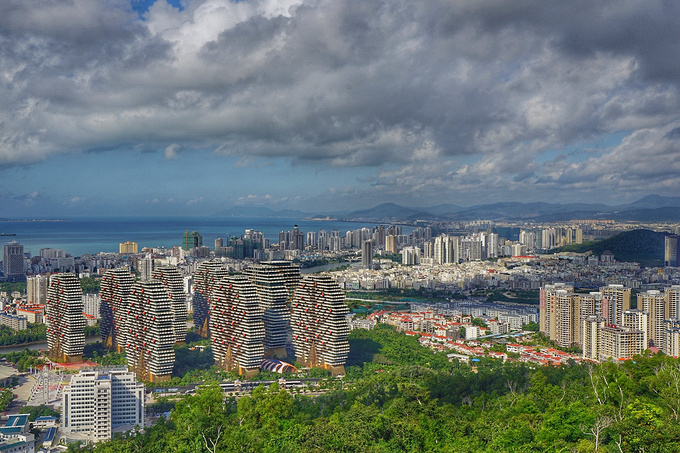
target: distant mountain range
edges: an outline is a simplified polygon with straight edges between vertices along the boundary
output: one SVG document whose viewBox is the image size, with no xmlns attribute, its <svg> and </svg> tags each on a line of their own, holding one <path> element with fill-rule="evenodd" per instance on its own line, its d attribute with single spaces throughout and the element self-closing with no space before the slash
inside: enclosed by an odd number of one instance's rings
<svg viewBox="0 0 680 453">
<path fill-rule="evenodd" d="M 414 221 L 418 220 L 437 221 L 473 220 L 480 219 L 501 221 L 509 220 L 562 221 L 577 219 L 603 219 L 641 221 L 680 221 L 680 197 L 669 197 L 657 195 L 649 195 L 632 203 L 612 206 L 599 203 L 572 203 L 568 204 L 537 202 L 528 203 L 514 202 L 503 202 L 462 207 L 454 204 L 441 204 L 429 207 L 407 207 L 392 203 L 383 203 L 372 208 L 349 212 L 309 213 L 293 210 L 276 211 L 262 207 L 236 207 L 215 215 L 222 216 L 296 217 L 296 218 L 329 216 L 337 219 L 363 221 Z"/>
</svg>

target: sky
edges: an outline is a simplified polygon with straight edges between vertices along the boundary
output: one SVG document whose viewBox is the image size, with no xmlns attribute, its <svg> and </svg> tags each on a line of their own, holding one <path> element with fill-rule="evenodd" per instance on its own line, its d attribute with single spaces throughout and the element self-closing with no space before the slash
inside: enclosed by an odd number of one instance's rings
<svg viewBox="0 0 680 453">
<path fill-rule="evenodd" d="M 53 217 L 79 215 L 208 215 L 239 205 L 318 212 L 363 209 L 388 201 L 412 207 L 450 203 L 464 206 L 505 201 L 600 202 L 612 205 L 631 202 L 648 194 L 678 196 L 680 184 L 680 2 L 649 0 L 594 1 L 407 0 L 4 0 L 0 2 L 0 217 Z"/>
</svg>

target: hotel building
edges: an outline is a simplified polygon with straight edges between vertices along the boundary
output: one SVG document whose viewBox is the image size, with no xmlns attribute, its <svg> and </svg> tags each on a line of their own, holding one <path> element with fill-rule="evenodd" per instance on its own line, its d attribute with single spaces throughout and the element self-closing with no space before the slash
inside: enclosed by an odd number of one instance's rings
<svg viewBox="0 0 680 453">
<path fill-rule="evenodd" d="M 118 334 L 125 324 L 125 318 L 127 310 L 127 298 L 131 290 L 133 283 L 133 276 L 126 268 L 117 268 L 106 271 L 101 281 L 100 298 L 100 314 L 101 320 L 100 327 L 102 342 L 108 349 L 120 352 L 124 345 L 124 341 L 119 341 Z"/>
<path fill-rule="evenodd" d="M 79 280 L 76 275 L 70 274 L 56 274 L 50 277 L 46 307 L 46 314 L 45 318 L 49 355 L 51 359 L 60 362 L 72 362 L 81 361 L 84 349 L 85 337 L 84 333 L 85 319 L 83 315 L 82 288 Z"/>
<path fill-rule="evenodd" d="M 240 374 L 249 377 L 256 375 L 264 357 L 265 324 L 263 320 L 263 311 L 259 304 L 256 286 L 253 282 L 243 275 L 224 277 L 213 289 L 210 305 L 211 312 L 210 321 L 210 334 L 212 351 L 216 365 L 226 371 L 236 371 Z"/>
<path fill-rule="evenodd" d="M 125 313 L 126 323 L 124 327 L 125 350 L 129 370 L 134 372 L 140 380 L 154 382 L 166 381 L 170 379 L 175 360 L 175 353 L 173 347 L 175 336 L 173 326 L 174 315 L 172 309 L 172 301 L 166 288 L 160 281 L 154 280 L 135 282 L 128 297 L 128 306 Z"/>
<path fill-rule="evenodd" d="M 330 370 L 333 375 L 344 374 L 344 367 L 349 351 L 348 335 L 349 329 L 346 316 L 349 312 L 342 289 L 332 278 L 326 275 L 309 275 L 302 278 L 293 297 L 291 311 L 291 324 L 293 336 L 293 346 L 297 360 L 309 367 L 322 367 Z"/>
<path fill-rule="evenodd" d="M 288 302 L 291 296 L 291 291 L 300 280 L 300 269 L 298 265 L 285 261 L 276 261 L 272 262 L 264 262 L 259 265 L 251 266 L 244 270 L 243 274 L 255 285 L 260 306 L 264 314 L 265 338 L 264 337 L 265 356 L 283 358 L 287 356 L 286 347 L 289 342 L 289 331 L 290 313 L 288 307 Z"/>
<path fill-rule="evenodd" d="M 153 273 L 153 279 L 160 281 L 168 292 L 168 296 L 171 300 L 172 304 L 173 319 L 174 341 L 177 345 L 186 342 L 187 326 L 187 316 L 186 297 L 184 289 L 183 277 L 175 266 L 162 266 L 157 268 Z"/>
<path fill-rule="evenodd" d="M 194 275 L 193 315 L 194 323 L 199 334 L 205 338 L 209 338 L 209 301 L 211 292 L 214 286 L 228 273 L 220 260 L 210 260 L 200 263 Z"/>
</svg>

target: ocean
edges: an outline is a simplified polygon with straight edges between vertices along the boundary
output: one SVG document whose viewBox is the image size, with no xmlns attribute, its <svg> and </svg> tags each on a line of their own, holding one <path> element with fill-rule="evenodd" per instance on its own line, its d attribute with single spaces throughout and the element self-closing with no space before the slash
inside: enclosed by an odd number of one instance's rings
<svg viewBox="0 0 680 453">
<path fill-rule="evenodd" d="M 202 235 L 204 245 L 213 248 L 215 239 L 219 237 L 226 239 L 231 236 L 241 236 L 246 229 L 253 229 L 261 232 L 273 242 L 278 242 L 278 232 L 292 230 L 294 225 L 298 225 L 302 232 L 339 229 L 342 236 L 348 231 L 376 225 L 368 223 L 329 221 L 287 218 L 243 217 L 80 217 L 55 220 L 44 220 L 0 221 L 0 233 L 17 235 L 0 237 L 0 243 L 5 243 L 15 240 L 24 246 L 24 250 L 34 256 L 39 254 L 41 248 L 51 248 L 62 249 L 74 256 L 104 252 L 118 252 L 119 243 L 127 241 L 138 242 L 140 251 L 142 247 L 167 247 L 181 246 L 185 230 L 196 231 Z M 403 227 L 403 234 L 410 234 L 413 228 Z"/>
</svg>

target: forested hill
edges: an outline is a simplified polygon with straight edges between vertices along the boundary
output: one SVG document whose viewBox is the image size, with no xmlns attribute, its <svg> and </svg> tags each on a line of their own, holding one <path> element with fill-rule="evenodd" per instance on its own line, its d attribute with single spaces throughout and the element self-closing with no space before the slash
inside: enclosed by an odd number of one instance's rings
<svg viewBox="0 0 680 453">
<path fill-rule="evenodd" d="M 611 251 L 614 255 L 617 261 L 628 262 L 637 262 L 646 267 L 658 267 L 663 266 L 665 237 L 670 233 L 655 232 L 644 228 L 623 232 L 612 237 L 601 241 L 570 245 L 554 251 L 569 251 L 581 253 L 589 251 L 598 256 L 607 250 Z"/>
<path fill-rule="evenodd" d="M 372 331 L 352 331 L 351 344 L 353 359 L 343 380 L 329 378 L 320 392 L 313 395 L 292 393 L 273 384 L 269 389 L 258 388 L 251 395 L 236 399 L 223 393 L 217 384 L 209 384 L 176 405 L 167 422 L 163 421 L 135 437 L 115 440 L 81 450 L 73 445 L 69 451 L 95 451 L 99 453 L 156 452 L 302 452 L 530 452 L 560 451 L 569 452 L 666 452 L 677 451 L 680 440 L 680 361 L 661 355 L 636 358 L 625 363 L 575 364 L 558 367 L 537 367 L 522 363 L 504 363 L 482 357 L 475 368 L 447 360 L 445 355 L 421 347 L 416 340 L 381 324 Z"/>
</svg>

